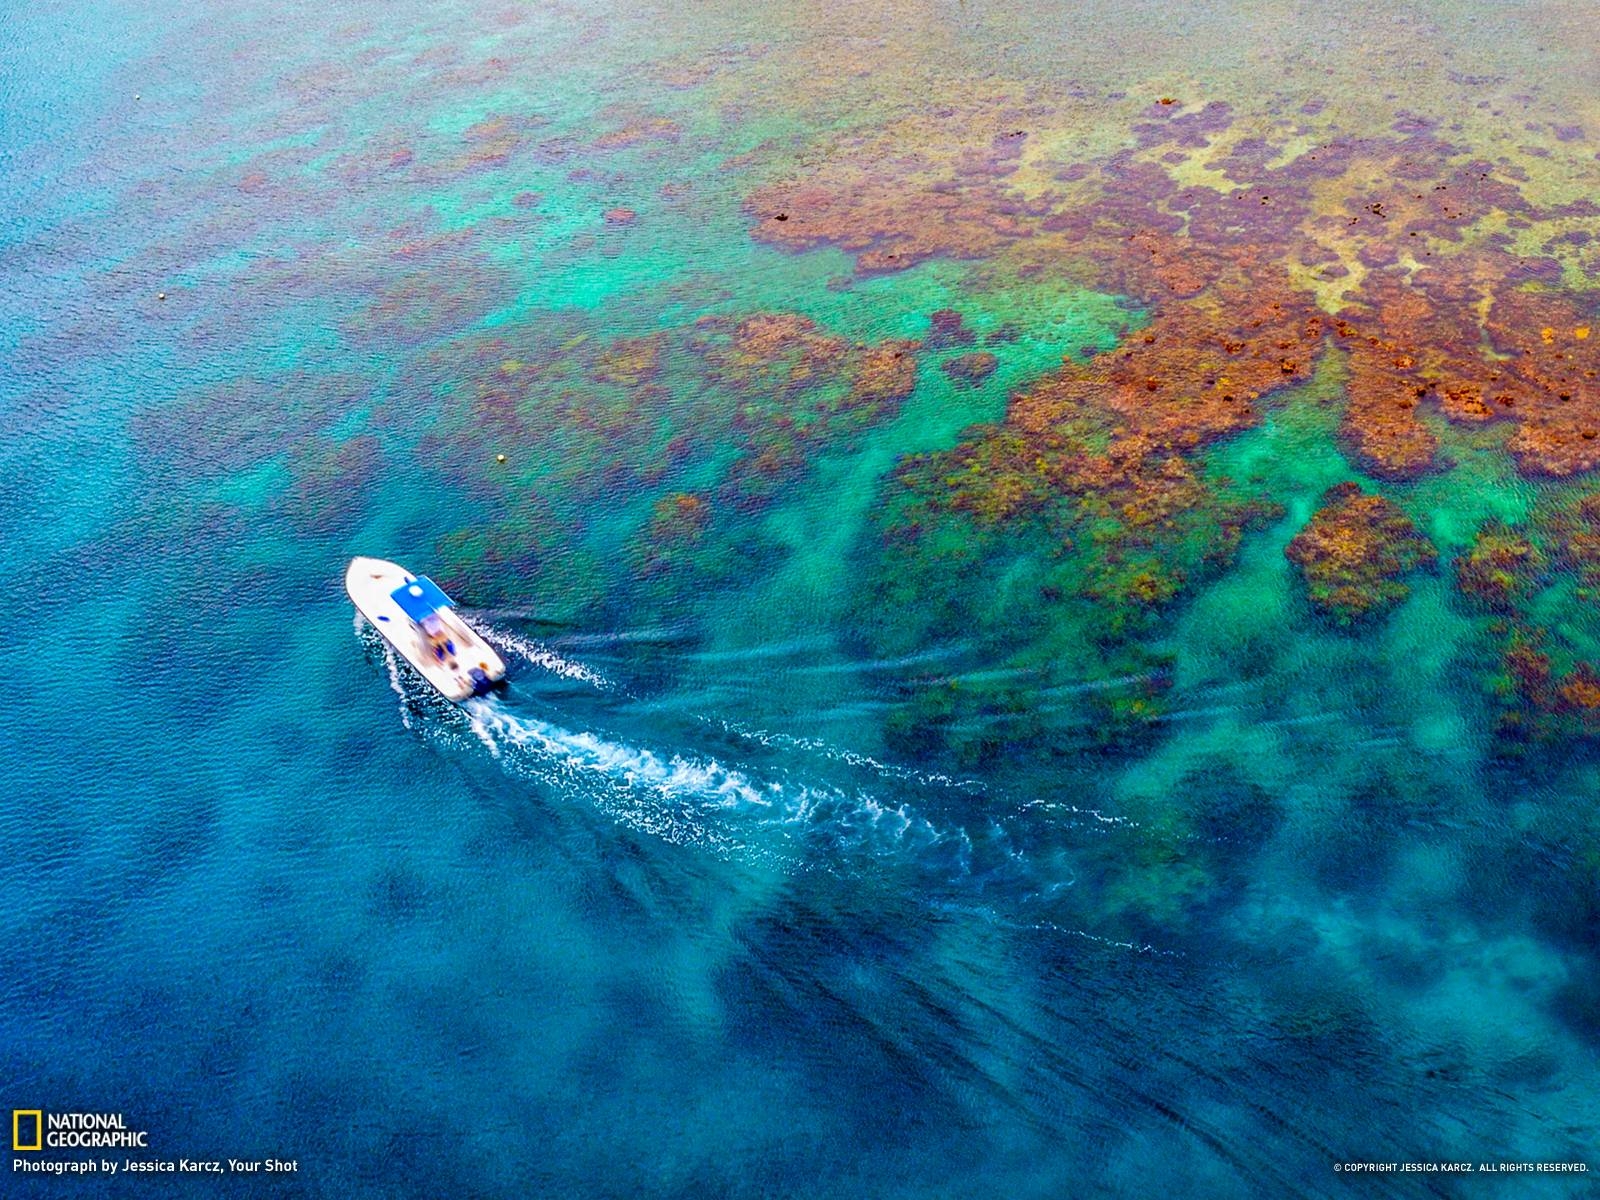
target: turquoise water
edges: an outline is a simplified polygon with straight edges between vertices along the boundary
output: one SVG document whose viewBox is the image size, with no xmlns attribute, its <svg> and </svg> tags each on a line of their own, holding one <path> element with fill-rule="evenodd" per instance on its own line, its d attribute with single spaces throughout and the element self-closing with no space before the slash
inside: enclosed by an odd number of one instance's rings
<svg viewBox="0 0 1600 1200">
<path fill-rule="evenodd" d="M 1131 632 L 1049 596 L 1079 586 L 1094 525 L 941 526 L 906 560 L 893 558 L 897 468 L 954 446 L 1049 370 L 1117 348 L 1149 319 L 1138 303 L 1088 281 L 937 254 L 909 270 L 861 276 L 837 245 L 794 252 L 751 238 L 746 196 L 771 179 L 844 153 L 858 129 L 993 88 L 1210 89 L 1242 106 L 1274 39 L 1239 36 L 1228 6 L 1195 5 L 1181 37 L 1162 32 L 1169 5 L 1060 10 L 1049 29 L 1004 7 L 887 5 L 840 32 L 832 8 L 389 5 L 33 5 L 0 19 L 4 288 L 0 298 L 0 567 L 13 626 L 0 833 L 6 967 L 0 982 L 0 1075 L 10 1107 L 123 1112 L 159 1156 L 297 1159 L 290 1178 L 61 1180 L 12 1172 L 21 1194 L 888 1196 L 1581 1194 L 1583 1177 L 1342 1179 L 1346 1161 L 1588 1161 L 1598 1116 L 1595 749 L 1582 738 L 1518 759 L 1494 742 L 1492 617 L 1462 606 L 1448 565 L 1486 518 L 1525 521 L 1578 486 L 1524 482 L 1493 432 L 1461 438 L 1448 474 L 1388 486 L 1350 466 L 1337 434 L 1343 382 L 1332 364 L 1270 399 L 1261 424 L 1210 449 L 1196 469 L 1228 502 L 1271 501 L 1215 572 L 1186 541 L 1187 590 Z M 351 554 L 385 555 L 446 579 L 512 664 L 508 694 L 458 710 L 435 701 L 353 621 L 340 576 Z M 1447 559 L 1378 624 L 1354 632 L 1314 619 L 1285 550 L 1333 484 L 1382 486 Z M 1511 95 L 1534 75 L 1535 35 L 1505 15 L 1488 28 L 1424 4 L 1375 33 L 1397 78 L 1437 51 Z M 1294 92 L 1353 36 L 1328 17 L 1285 12 Z M 1564 654 L 1584 653 L 1599 633 L 1567 580 L 1540 595 Z M 908 344 L 916 383 L 889 402 L 861 400 L 866 353 Z M 775 312 L 792 321 L 777 347 L 740 358 L 740 322 Z M 999 365 L 971 387 L 942 365 L 987 346 Z M 935 345 L 931 313 L 959 309 L 972 340 Z M 1059 144 L 1096 149 L 1117 139 L 1084 115 Z M 1350 67 L 1329 88 L 1358 112 L 1365 86 Z M 658 347 L 647 370 L 619 338 Z"/>
</svg>

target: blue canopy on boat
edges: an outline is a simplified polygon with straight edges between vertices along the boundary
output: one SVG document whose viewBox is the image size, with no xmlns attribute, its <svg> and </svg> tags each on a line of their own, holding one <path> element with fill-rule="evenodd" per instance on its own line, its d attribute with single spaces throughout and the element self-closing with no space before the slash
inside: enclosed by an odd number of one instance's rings
<svg viewBox="0 0 1600 1200">
<path fill-rule="evenodd" d="M 419 623 L 426 617 L 440 609 L 452 607 L 453 601 L 427 576 L 420 576 L 394 590 L 391 596 L 408 617 Z"/>
</svg>

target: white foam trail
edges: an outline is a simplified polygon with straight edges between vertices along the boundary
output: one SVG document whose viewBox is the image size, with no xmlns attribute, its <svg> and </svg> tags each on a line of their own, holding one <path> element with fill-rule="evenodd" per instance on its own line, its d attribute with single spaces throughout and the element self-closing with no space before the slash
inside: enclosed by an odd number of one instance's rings
<svg viewBox="0 0 1600 1200">
<path fill-rule="evenodd" d="M 872 796 L 827 786 L 758 778 L 710 758 L 675 754 L 666 756 L 586 731 L 576 732 L 506 708 L 492 700 L 473 700 L 464 707 L 476 735 L 493 741 L 496 754 L 510 769 L 545 778 L 553 771 L 590 782 L 602 806 L 640 828 L 676 842 L 707 842 L 726 848 L 749 848 L 749 835 L 763 827 L 798 843 L 819 834 L 852 845 L 885 843 L 901 848 L 908 843 L 947 850 L 963 870 L 971 863 L 971 846 L 965 831 L 941 831 L 904 805 L 888 806 Z"/>
<path fill-rule="evenodd" d="M 1009 928 L 1055 934 L 1082 939 L 1108 949 L 1130 952 L 1135 955 L 1142 955 L 1166 958 L 1183 958 L 1187 956 L 1180 951 L 1165 949 L 1147 942 L 1136 942 L 1108 937 L 1093 933 L 1087 930 L 1050 921 L 1026 922 L 999 919 L 992 914 L 982 914 Z M 961 911 L 979 915 L 976 910 L 965 906 Z"/>
<path fill-rule="evenodd" d="M 469 726 L 474 734 L 494 758 L 499 758 L 501 753 L 499 745 L 483 717 L 482 713 L 474 708 L 468 708 L 466 715 L 468 720 Z"/>
<path fill-rule="evenodd" d="M 586 683 L 599 690 L 611 690 L 614 685 L 608 678 L 586 665 L 564 658 L 543 645 L 514 633 L 489 624 L 472 625 L 477 632 L 499 648 L 517 654 L 532 664 L 569 679 Z"/>
<path fill-rule="evenodd" d="M 1100 824 L 1130 828 L 1138 828 L 1140 823 L 1124 816 L 1106 813 L 1094 808 L 1085 808 L 1065 802 L 1035 799 L 1024 803 L 1023 809 L 1039 809 L 1051 812 L 1064 812 L 1074 816 L 1087 817 Z"/>
<path fill-rule="evenodd" d="M 988 794 L 989 789 L 977 780 L 955 777 L 939 772 L 926 772 L 880 761 L 867 755 L 841 748 L 819 740 L 747 727 L 735 722 L 716 720 L 715 724 L 726 732 L 768 747 L 807 750 L 829 759 L 874 772 L 886 778 L 932 787 L 948 788 L 978 795 Z M 1103 825 L 1132 828 L 1139 824 L 1125 817 L 1064 802 L 1035 799 L 1022 804 L 1023 810 L 1036 808 L 1086 818 Z"/>
<path fill-rule="evenodd" d="M 1012 843 L 1000 825 L 991 826 L 1000 843 L 979 852 L 966 828 L 940 829 L 906 804 L 887 804 L 874 795 L 829 786 L 760 778 L 707 757 L 658 753 L 586 731 L 576 732 L 510 709 L 492 698 L 418 709 L 418 701 L 432 699 L 431 689 L 404 671 L 394 650 L 374 632 L 362 635 L 380 643 L 391 688 L 399 698 L 404 726 L 461 745 L 468 730 L 508 774 L 547 783 L 557 777 L 573 784 L 598 808 L 637 830 L 676 844 L 694 844 L 724 855 L 793 864 L 821 837 L 829 848 L 882 853 L 891 862 L 919 861 L 945 882 L 967 881 L 981 888 L 1006 867 L 1031 876 L 1030 858 Z M 1068 935 L 1137 954 L 1170 954 L 1154 946 L 1113 939 L 1054 922 L 1006 922 L 1016 927 Z M 1068 878 L 1034 894 L 1046 897 L 1077 882 Z M 1061 805 L 1110 824 L 1123 819 Z M 973 908 L 993 920 L 1000 917 L 994 910 Z M 974 866 L 980 853 L 990 861 L 984 868 Z M 778 838 L 756 836 L 763 828 Z"/>
<path fill-rule="evenodd" d="M 781 785 L 762 785 L 713 761 L 700 761 L 676 755 L 664 758 L 644 748 L 631 747 L 587 732 L 574 732 L 529 716 L 512 713 L 494 701 L 474 700 L 463 706 L 472 730 L 509 772 L 522 777 L 547 781 L 553 776 L 575 783 L 599 808 L 635 828 L 673 843 L 709 845 L 730 852 L 742 844 L 725 819 L 729 811 L 771 809 L 782 793 Z"/>
<path fill-rule="evenodd" d="M 872 757 L 818 740 L 751 727 L 721 719 L 700 718 L 735 736 L 767 747 L 805 750 L 845 764 L 874 772 L 884 777 L 925 785 L 949 788 L 978 793 L 986 790 L 978 781 L 960 778 L 937 772 L 923 772 L 910 768 L 882 762 Z"/>
<path fill-rule="evenodd" d="M 971 868 L 972 843 L 965 829 L 941 830 L 903 805 L 888 805 L 866 793 L 753 779 L 718 762 L 673 755 L 665 759 L 646 749 L 626 746 L 587 732 L 574 732 L 508 710 L 493 701 L 473 700 L 461 708 L 469 730 L 492 756 L 500 760 L 507 748 L 531 753 L 566 770 L 604 779 L 611 785 L 670 802 L 681 820 L 697 809 L 702 818 L 714 810 L 736 808 L 767 810 L 770 819 L 797 833 L 806 826 L 831 828 L 849 841 L 886 836 L 896 843 L 912 841 L 955 849 L 964 868 Z M 977 793 L 986 791 L 978 781 L 899 766 L 819 740 L 749 727 L 722 719 L 699 717 L 730 734 L 770 748 L 800 749 L 899 781 Z M 477 627 L 533 662 L 601 689 L 614 687 L 610 680 L 579 663 L 571 663 L 533 642 L 494 627 Z M 408 678 L 393 647 L 356 614 L 357 635 L 381 648 L 390 687 L 398 698 L 403 726 L 414 730 L 414 698 L 407 688 Z M 1136 826 L 1129 819 L 1069 804 L 1035 800 L 1021 806 L 1067 812 L 1106 825 Z"/>
<path fill-rule="evenodd" d="M 402 679 L 397 654 L 387 641 L 382 641 L 382 648 L 386 670 L 391 689 L 399 699 L 399 710 L 404 727 L 409 730 L 414 728 L 411 716 L 409 698 Z M 358 617 L 358 630 L 361 628 Z"/>
<path fill-rule="evenodd" d="M 572 732 L 532 717 L 514 714 L 496 704 L 480 701 L 467 705 L 468 713 L 496 738 L 504 738 L 516 747 L 533 750 L 563 763 L 566 767 L 588 771 L 623 781 L 626 785 L 673 797 L 691 794 L 722 807 L 746 804 L 764 808 L 771 807 L 782 785 L 773 784 L 756 785 L 740 772 L 730 770 L 715 761 L 699 762 L 674 755 L 666 760 L 647 750 L 615 743 L 588 732 Z"/>
</svg>

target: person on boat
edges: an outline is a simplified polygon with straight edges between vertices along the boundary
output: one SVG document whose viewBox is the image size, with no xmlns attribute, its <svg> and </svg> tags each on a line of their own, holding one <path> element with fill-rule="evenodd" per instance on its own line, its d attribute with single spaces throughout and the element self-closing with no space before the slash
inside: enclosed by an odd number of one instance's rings
<svg viewBox="0 0 1600 1200">
<path fill-rule="evenodd" d="M 455 653 L 455 647 L 443 620 L 435 613 L 424 617 L 420 623 L 420 628 L 425 636 L 428 647 L 438 661 L 443 662 Z"/>
</svg>

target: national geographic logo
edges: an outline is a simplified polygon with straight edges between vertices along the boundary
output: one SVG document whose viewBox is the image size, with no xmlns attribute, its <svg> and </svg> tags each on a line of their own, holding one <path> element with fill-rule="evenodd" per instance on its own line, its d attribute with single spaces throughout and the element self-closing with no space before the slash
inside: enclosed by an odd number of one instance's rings
<svg viewBox="0 0 1600 1200">
<path fill-rule="evenodd" d="M 88 1148 L 148 1148 L 148 1132 L 143 1130 L 130 1130 L 121 1113 L 90 1113 L 86 1112 L 46 1113 L 42 1110 L 13 1109 L 13 1151 L 66 1150 Z"/>
<path fill-rule="evenodd" d="M 13 1110 L 13 1120 L 12 1135 L 14 1151 L 42 1151 L 44 1121 L 42 1110 Z"/>
</svg>

